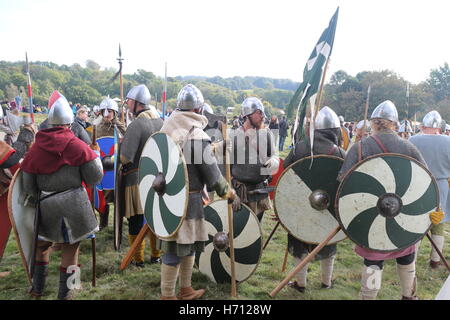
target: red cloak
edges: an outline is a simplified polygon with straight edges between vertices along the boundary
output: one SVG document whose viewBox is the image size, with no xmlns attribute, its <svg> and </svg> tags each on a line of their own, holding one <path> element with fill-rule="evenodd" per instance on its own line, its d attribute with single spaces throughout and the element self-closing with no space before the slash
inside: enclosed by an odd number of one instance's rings
<svg viewBox="0 0 450 320">
<path fill-rule="evenodd" d="M 76 137 L 69 128 L 61 127 L 56 127 L 39 131 L 36 135 L 35 142 L 26 155 L 21 165 L 21 169 L 25 172 L 33 174 L 50 174 L 56 171 L 65 165 L 74 166 L 80 166 L 95 159 L 97 155 L 86 143 Z"/>
</svg>

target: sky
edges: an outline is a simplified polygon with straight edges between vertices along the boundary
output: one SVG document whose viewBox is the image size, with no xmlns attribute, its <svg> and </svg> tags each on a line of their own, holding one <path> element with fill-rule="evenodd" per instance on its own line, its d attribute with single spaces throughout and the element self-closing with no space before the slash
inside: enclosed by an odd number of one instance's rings
<svg viewBox="0 0 450 320">
<path fill-rule="evenodd" d="M 124 73 L 132 73 L 139 69 L 150 71 L 163 77 L 165 61 L 168 66 L 168 76 L 188 75 L 229 77 L 238 76 L 261 76 L 301 81 L 304 67 L 313 48 L 339 5 L 340 9 L 333 51 L 327 74 L 327 80 L 335 71 L 343 70 L 353 76 L 362 71 L 392 70 L 408 81 L 416 84 L 427 79 L 430 71 L 450 61 L 450 42 L 447 35 L 450 30 L 450 1 L 360 0 L 226 0 L 158 0 L 108 0 L 0 0 L 0 60 L 13 61 L 24 60 L 26 51 L 30 61 L 49 61 L 59 64 L 70 65 L 74 63 L 84 64 L 89 58 L 104 67 L 117 68 L 118 44 L 122 47 Z"/>
</svg>

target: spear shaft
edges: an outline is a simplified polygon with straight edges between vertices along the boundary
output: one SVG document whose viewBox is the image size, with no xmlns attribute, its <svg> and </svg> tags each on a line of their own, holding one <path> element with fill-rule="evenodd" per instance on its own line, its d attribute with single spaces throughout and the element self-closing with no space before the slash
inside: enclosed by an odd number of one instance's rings
<svg viewBox="0 0 450 320">
<path fill-rule="evenodd" d="M 370 96 L 371 86 L 369 85 L 367 93 L 367 97 L 366 101 L 364 117 L 363 131 L 366 132 L 366 124 L 368 115 L 369 101 Z"/>
<path fill-rule="evenodd" d="M 122 62 L 124 59 L 122 58 L 121 51 L 121 47 L 119 42 L 119 58 L 117 58 L 117 59 L 119 63 L 119 70 L 120 88 L 120 93 L 121 107 L 122 105 L 121 112 L 121 121 L 124 122 L 124 109 L 123 105 L 124 101 L 123 84 L 122 67 Z"/>
</svg>

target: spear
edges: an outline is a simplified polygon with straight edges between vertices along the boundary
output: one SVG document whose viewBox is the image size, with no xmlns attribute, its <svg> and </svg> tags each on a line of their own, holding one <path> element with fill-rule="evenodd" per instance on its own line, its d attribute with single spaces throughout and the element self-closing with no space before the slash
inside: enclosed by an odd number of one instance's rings
<svg viewBox="0 0 450 320">
<path fill-rule="evenodd" d="M 121 47 L 119 42 L 119 58 L 118 58 L 120 69 L 119 67 L 120 73 L 120 96 L 122 108 L 121 112 L 121 116 L 122 122 L 124 119 L 124 109 L 123 105 L 124 101 L 123 82 L 122 67 L 122 61 L 123 59 L 121 53 Z"/>
<path fill-rule="evenodd" d="M 406 103 L 407 119 L 409 119 L 409 104 L 410 88 L 409 83 L 407 83 L 406 94 Z"/>
<path fill-rule="evenodd" d="M 120 42 L 119 45 L 119 58 L 117 58 L 117 59 L 119 63 L 119 69 L 117 73 L 115 74 L 111 80 L 111 81 L 115 81 L 119 75 L 120 83 L 120 93 L 121 107 L 122 105 L 121 112 L 121 121 L 124 122 L 124 111 L 123 102 L 124 104 L 123 85 L 122 66 L 122 62 L 124 59 L 122 58 Z"/>
<path fill-rule="evenodd" d="M 166 111 L 166 107 L 167 91 L 167 61 L 165 64 L 165 75 L 164 88 L 162 100 L 162 106 L 163 120 L 165 120 Z"/>
<path fill-rule="evenodd" d="M 371 88 L 370 84 L 368 87 L 366 103 L 365 108 L 364 118 L 363 131 L 366 132 L 366 124 L 368 115 L 369 101 Z"/>
<path fill-rule="evenodd" d="M 32 99 L 32 89 L 30 73 L 29 68 L 29 64 L 27 55 L 27 51 L 26 54 L 26 65 L 27 83 L 27 92 L 29 100 L 30 115 L 31 117 L 32 123 L 36 122 L 34 120 L 33 106 Z"/>
</svg>

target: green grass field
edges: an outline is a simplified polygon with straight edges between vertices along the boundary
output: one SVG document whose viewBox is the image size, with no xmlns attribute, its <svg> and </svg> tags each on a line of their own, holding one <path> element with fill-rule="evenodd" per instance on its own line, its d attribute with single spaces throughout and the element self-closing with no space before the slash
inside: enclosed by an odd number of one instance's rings
<svg viewBox="0 0 450 320">
<path fill-rule="evenodd" d="M 130 265 L 125 271 L 119 271 L 119 266 L 129 247 L 124 233 L 123 247 L 119 253 L 113 249 L 113 240 L 112 225 L 97 234 L 97 286 L 92 288 L 91 242 L 87 240 L 82 242 L 80 254 L 82 289 L 76 291 L 75 299 L 87 300 L 122 299 L 160 299 L 160 266 L 147 263 L 144 269 Z M 362 259 L 353 252 L 354 245 L 349 239 L 339 242 L 334 274 L 334 287 L 329 290 L 320 289 L 320 262 L 314 262 L 309 265 L 308 284 L 307 291 L 303 294 L 285 286 L 274 299 L 295 300 L 354 300 L 358 298 L 360 275 L 362 268 Z M 288 258 L 287 272 L 281 272 L 286 246 L 286 232 L 280 227 L 263 253 L 257 269 L 249 279 L 238 286 L 238 299 L 262 300 L 273 299 L 267 294 L 272 291 L 295 266 L 292 257 Z M 15 241 L 12 234 L 0 266 L 0 272 L 9 271 L 9 275 L 0 279 L 0 300 L 16 300 L 31 299 L 27 293 L 28 284 Z M 430 243 L 426 239 L 422 242 L 419 252 L 417 262 L 418 296 L 422 299 L 434 299 L 449 274 L 444 267 L 434 271 L 428 266 Z M 396 300 L 402 297 L 394 259 L 385 263 L 381 290 L 378 299 Z M 214 284 L 204 275 L 194 269 L 193 278 L 193 287 L 208 289 L 203 299 L 212 300 L 223 300 L 230 299 L 230 284 Z M 44 299 L 56 299 L 59 275 L 59 251 L 52 253 Z M 266 214 L 263 223 L 264 242 L 276 223 Z M 146 263 L 150 260 L 150 251 L 146 249 Z M 447 226 L 446 235 L 450 231 Z M 445 247 L 450 245 L 448 240 Z"/>
<path fill-rule="evenodd" d="M 97 233 L 97 286 L 92 288 L 91 241 L 87 240 L 82 242 L 80 254 L 82 289 L 76 291 L 75 298 L 80 300 L 141 299 L 160 299 L 160 266 L 147 263 L 144 269 L 130 266 L 125 271 L 119 271 L 119 266 L 128 249 L 127 237 L 125 232 L 121 250 L 117 253 L 113 247 L 112 210 L 111 210 L 109 227 Z M 360 287 L 360 275 L 362 268 L 362 259 L 353 252 L 354 243 L 347 239 L 338 244 L 334 275 L 334 287 L 329 290 L 320 289 L 320 262 L 314 262 L 309 265 L 308 284 L 306 292 L 302 294 L 288 287 L 283 288 L 274 299 L 289 300 L 357 300 Z M 292 257 L 289 257 L 286 272 L 281 272 L 287 242 L 286 231 L 280 227 L 263 253 L 256 271 L 249 279 L 238 286 L 238 299 L 263 300 L 271 300 L 269 294 L 295 266 Z M 0 300 L 16 300 L 31 299 L 27 293 L 28 283 L 14 237 L 11 235 L 6 251 L 0 264 L 0 272 L 9 271 L 9 275 L 0 279 Z M 416 265 L 418 282 L 418 296 L 424 300 L 434 299 L 448 276 L 447 270 L 443 267 L 433 271 L 428 265 L 430 250 L 430 243 L 426 238 L 421 244 Z M 401 298 L 401 290 L 394 260 L 385 262 L 382 284 L 378 299 L 387 300 L 396 300 Z M 193 287 L 198 288 L 206 288 L 205 300 L 230 300 L 230 284 L 215 284 L 197 270 L 193 271 Z M 59 276 L 59 252 L 52 253 L 44 299 L 56 299 Z M 276 222 L 270 219 L 270 212 L 267 211 L 262 224 L 264 243 Z M 147 240 L 146 263 L 150 260 Z M 287 150 L 280 155 L 284 158 L 287 154 Z M 446 226 L 447 239 L 450 227 Z M 445 248 L 449 248 L 450 244 L 447 240 Z M 125 221 L 124 230 L 128 230 Z"/>
</svg>

